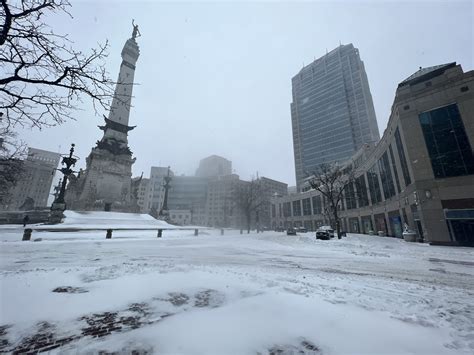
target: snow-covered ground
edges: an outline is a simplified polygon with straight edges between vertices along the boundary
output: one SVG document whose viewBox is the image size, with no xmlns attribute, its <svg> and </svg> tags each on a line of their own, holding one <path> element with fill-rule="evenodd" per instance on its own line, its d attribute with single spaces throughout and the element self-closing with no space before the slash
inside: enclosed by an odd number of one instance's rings
<svg viewBox="0 0 474 355">
<path fill-rule="evenodd" d="M 227 231 L 223 237 L 218 230 L 202 231 L 196 238 L 191 231 L 164 231 L 162 239 L 156 238 L 156 231 L 116 231 L 112 240 L 106 240 L 104 232 L 35 232 L 32 239 L 41 238 L 40 242 L 21 242 L 22 230 L 18 228 L 0 228 L 0 351 L 24 351 L 28 349 L 50 349 L 54 353 L 114 351 L 171 354 L 472 354 L 474 350 L 474 249 L 432 246 L 406 243 L 402 240 L 352 234 L 342 240 L 316 241 L 312 232 L 288 237 L 285 233 L 267 232 L 260 234 L 241 235 L 236 231 Z"/>
</svg>

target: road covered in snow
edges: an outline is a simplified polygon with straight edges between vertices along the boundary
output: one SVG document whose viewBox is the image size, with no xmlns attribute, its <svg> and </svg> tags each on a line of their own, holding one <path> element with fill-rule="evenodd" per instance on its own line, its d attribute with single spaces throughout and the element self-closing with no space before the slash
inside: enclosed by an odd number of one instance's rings
<svg viewBox="0 0 474 355">
<path fill-rule="evenodd" d="M 238 231 L 227 231 L 223 237 L 215 230 L 203 231 L 196 238 L 191 231 L 165 231 L 161 239 L 156 238 L 156 231 L 115 232 L 112 240 L 106 240 L 103 232 L 35 232 L 32 239 L 41 238 L 39 242 L 21 242 L 22 229 L 0 229 L 0 351 L 98 352 L 107 351 L 172 354 L 472 354 L 474 350 L 474 249 L 411 244 L 397 239 L 352 234 L 342 240 L 316 241 L 312 232 L 289 237 L 285 233 L 269 232 L 239 235 Z"/>
</svg>

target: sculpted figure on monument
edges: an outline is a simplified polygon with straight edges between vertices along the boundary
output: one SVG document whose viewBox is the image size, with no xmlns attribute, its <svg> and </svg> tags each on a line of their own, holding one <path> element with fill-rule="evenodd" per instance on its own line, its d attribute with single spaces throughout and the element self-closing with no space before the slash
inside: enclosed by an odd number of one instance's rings
<svg viewBox="0 0 474 355">
<path fill-rule="evenodd" d="M 141 36 L 141 34 L 138 29 L 138 25 L 136 25 L 134 24 L 134 20 L 132 20 L 132 24 L 133 28 L 132 37 L 134 39 L 137 37 Z"/>
</svg>

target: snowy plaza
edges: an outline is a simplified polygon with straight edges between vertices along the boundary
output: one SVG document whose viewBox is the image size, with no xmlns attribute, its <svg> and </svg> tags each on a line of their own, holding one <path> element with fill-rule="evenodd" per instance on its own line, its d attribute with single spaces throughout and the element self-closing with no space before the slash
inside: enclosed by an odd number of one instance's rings
<svg viewBox="0 0 474 355">
<path fill-rule="evenodd" d="M 351 234 L 340 240 L 318 241 L 312 232 L 292 236 L 276 232 L 253 233 L 240 235 L 239 231 L 201 230 L 198 237 L 191 231 L 167 230 L 159 240 L 155 231 L 114 231 L 113 239 L 105 240 L 105 233 L 94 231 L 72 232 L 35 232 L 32 239 L 42 238 L 37 242 L 21 242 L 22 227 L 3 227 L 0 234 L 1 291 L 0 330 L 0 352 L 24 352 L 30 350 L 49 350 L 53 353 L 91 353 L 106 352 L 182 354 L 468 354 L 474 352 L 474 249 L 430 246 L 425 244 L 407 243 L 400 239 Z"/>
</svg>

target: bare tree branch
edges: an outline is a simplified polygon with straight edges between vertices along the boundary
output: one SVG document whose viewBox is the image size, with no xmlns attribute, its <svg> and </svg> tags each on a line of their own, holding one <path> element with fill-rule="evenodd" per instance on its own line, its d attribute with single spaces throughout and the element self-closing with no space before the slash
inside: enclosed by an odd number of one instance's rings
<svg viewBox="0 0 474 355">
<path fill-rule="evenodd" d="M 355 182 L 355 169 L 351 166 L 345 166 L 337 164 L 321 164 L 313 173 L 311 177 L 308 181 L 311 187 L 321 193 L 329 205 L 327 207 L 328 211 L 332 216 L 336 225 L 338 237 L 340 240 L 340 219 L 338 213 L 338 208 L 340 208 L 344 194 L 349 186 Z"/>
<path fill-rule="evenodd" d="M 257 218 L 259 212 L 261 208 L 264 204 L 268 202 L 267 197 L 269 196 L 265 192 L 260 180 L 256 179 L 253 179 L 249 182 L 241 181 L 234 189 L 233 197 L 235 205 L 243 214 L 245 216 L 247 232 L 249 233 L 251 228 L 252 221 L 252 217 Z"/>
<path fill-rule="evenodd" d="M 18 0 L 14 1 L 0 0 L 0 60 L 2 67 L 0 75 L 0 112 L 4 114 L 4 119 L 13 125 L 41 127 L 59 124 L 68 119 L 74 119 L 73 112 L 79 109 L 84 98 L 90 99 L 97 114 L 98 109 L 109 110 L 114 91 L 114 84 L 105 68 L 105 58 L 107 57 L 108 41 L 86 54 L 74 49 L 68 35 L 55 33 L 42 18 L 47 13 L 65 13 L 70 16 L 68 10 L 71 6 L 68 0 Z"/>
<path fill-rule="evenodd" d="M 16 135 L 11 129 L 11 127 L 8 122 L 2 119 L 2 115 L 0 113 L 0 205 L 7 203 L 10 198 L 11 191 L 20 177 L 23 171 L 23 160 L 26 154 L 26 144 L 17 140 Z"/>
</svg>

